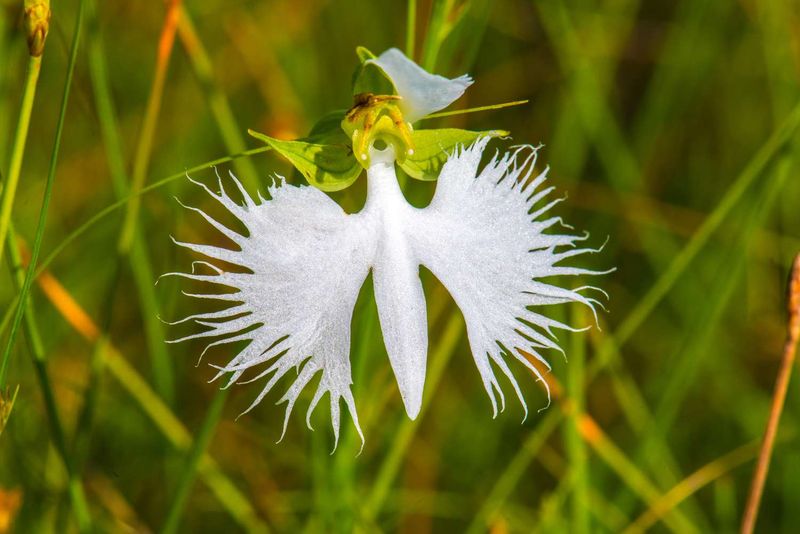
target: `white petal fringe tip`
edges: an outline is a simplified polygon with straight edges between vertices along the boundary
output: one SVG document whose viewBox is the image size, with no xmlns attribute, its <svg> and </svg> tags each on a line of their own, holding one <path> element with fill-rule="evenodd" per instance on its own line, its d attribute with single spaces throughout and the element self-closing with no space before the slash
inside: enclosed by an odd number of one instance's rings
<svg viewBox="0 0 800 534">
<path fill-rule="evenodd" d="M 235 177 L 230 177 L 244 198 L 241 205 L 232 200 L 219 180 L 219 194 L 195 181 L 245 226 L 247 237 L 230 229 L 200 210 L 190 207 L 237 246 L 233 249 L 175 241 L 179 245 L 210 258 L 247 268 L 249 273 L 231 272 L 203 261 L 212 274 L 180 273 L 167 274 L 233 288 L 233 292 L 193 294 L 189 296 L 228 302 L 229 308 L 185 317 L 206 329 L 173 341 L 210 338 L 207 348 L 246 340 L 247 344 L 214 378 L 229 374 L 226 388 L 252 369 L 257 374 L 247 382 L 269 377 L 267 383 L 246 412 L 254 408 L 293 367 L 298 374 L 279 402 L 287 402 L 281 439 L 285 433 L 290 413 L 303 388 L 319 373 L 319 383 L 307 410 L 306 423 L 323 395 L 328 392 L 336 449 L 340 425 L 340 399 L 344 401 L 364 445 L 351 388 L 350 327 L 355 301 L 368 272 L 372 270 L 380 322 L 387 351 L 407 413 L 413 420 L 421 410 L 428 347 L 426 308 L 418 268 L 423 264 L 446 286 L 465 317 L 470 348 L 495 415 L 506 406 L 494 367 L 506 375 L 527 416 L 527 405 L 507 361 L 517 360 L 548 388 L 540 370 L 527 358 L 534 358 L 549 369 L 541 349 L 561 351 L 554 330 L 580 330 L 544 316 L 541 307 L 577 301 L 594 311 L 598 301 L 584 294 L 592 286 L 564 289 L 545 280 L 558 275 L 595 275 L 604 273 L 562 264 L 564 260 L 599 250 L 576 247 L 588 236 L 554 233 L 554 229 L 564 225 L 558 217 L 543 217 L 560 199 L 545 201 L 554 188 L 544 186 L 548 169 L 533 177 L 538 149 L 526 146 L 494 157 L 480 170 L 479 165 L 488 137 L 452 153 L 441 171 L 434 197 L 428 208 L 416 209 L 407 203 L 397 183 L 391 146 L 383 151 L 372 149 L 367 201 L 361 213 L 348 214 L 317 188 L 284 184 L 281 179 L 268 189 L 271 200 L 250 197 Z"/>
</svg>

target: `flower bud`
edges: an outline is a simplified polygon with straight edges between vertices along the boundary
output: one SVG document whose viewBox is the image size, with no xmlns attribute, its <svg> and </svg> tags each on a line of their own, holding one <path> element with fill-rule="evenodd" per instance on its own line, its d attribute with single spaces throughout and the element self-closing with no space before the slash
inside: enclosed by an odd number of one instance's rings
<svg viewBox="0 0 800 534">
<path fill-rule="evenodd" d="M 51 15 L 50 3 L 49 0 L 25 0 L 24 7 L 24 21 L 27 37 L 27 41 L 30 55 L 34 57 L 41 57 L 49 29 L 49 23 Z"/>
<path fill-rule="evenodd" d="M 4 392 L 0 389 L 0 435 L 2 434 L 7 422 L 9 418 L 15 402 L 19 388 L 18 385 L 12 392 L 9 388 Z"/>
</svg>

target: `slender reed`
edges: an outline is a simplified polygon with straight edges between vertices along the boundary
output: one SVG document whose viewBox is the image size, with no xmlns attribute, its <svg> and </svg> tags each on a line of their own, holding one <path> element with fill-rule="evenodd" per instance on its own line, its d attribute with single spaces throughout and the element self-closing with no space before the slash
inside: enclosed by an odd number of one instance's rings
<svg viewBox="0 0 800 534">
<path fill-rule="evenodd" d="M 741 528 L 741 534 L 749 534 L 753 532 L 756 522 L 776 436 L 787 393 L 798 345 L 800 341 L 800 253 L 795 258 L 792 269 L 788 292 L 788 309 L 787 336 L 784 346 L 783 354 L 775 385 L 771 407 L 757 464 L 753 476 Z"/>
<path fill-rule="evenodd" d="M 180 451 L 189 450 L 193 442 L 191 434 L 155 391 L 151 389 L 147 382 L 125 358 L 114 345 L 109 342 L 105 347 L 104 362 L 109 374 L 113 376 L 173 446 Z M 233 483 L 220 469 L 219 465 L 207 452 L 200 457 L 198 471 L 208 487 L 237 523 L 249 532 L 263 532 L 268 530 L 267 526 L 259 519 L 252 505 Z M 101 334 L 100 329 L 66 289 L 50 273 L 44 273 L 38 280 L 45 295 L 71 327 L 90 343 L 96 344 Z"/>
<path fill-rule="evenodd" d="M 12 210 L 22 164 L 39 75 L 41 70 L 41 58 L 49 28 L 50 13 L 49 0 L 39 1 L 24 0 L 24 19 L 27 35 L 29 58 L 19 117 L 14 136 L 8 173 L 4 186 L 0 192 L 0 261 L 2 258 L 4 245 L 11 218 Z M 0 387 L 4 385 L 5 367 L 7 361 L 3 360 L 3 370 L 0 374 Z"/>
<path fill-rule="evenodd" d="M 585 442 L 580 435 L 580 414 L 584 413 L 585 409 L 584 374 L 586 355 L 585 339 L 581 336 L 572 336 L 572 343 L 567 371 L 567 391 L 573 404 L 574 409 L 565 427 L 565 442 L 567 455 L 574 484 L 571 499 L 571 531 L 577 533 L 591 533 L 588 501 L 588 497 L 590 485 L 587 447 Z M 574 324 L 583 324 L 586 318 L 584 310 L 572 308 Z"/>
<path fill-rule="evenodd" d="M 0 388 L 4 387 L 8 368 L 11 351 L 14 345 L 17 331 L 21 323 L 28 293 L 32 283 L 44 233 L 55 176 L 59 152 L 75 65 L 82 27 L 84 10 L 84 1 L 80 0 L 79 7 L 73 34 L 67 71 L 56 129 L 50 164 L 40 211 L 31 258 L 19 295 L 9 338 L 6 345 L 0 370 Z"/>
<path fill-rule="evenodd" d="M 139 192 L 144 186 L 149 165 L 157 120 L 160 109 L 169 61 L 173 47 L 179 16 L 180 0 L 170 0 L 167 13 L 159 42 L 155 74 L 146 106 L 142 127 L 134 159 L 131 189 L 133 193 Z M 123 254 L 127 254 L 132 244 L 141 202 L 139 196 L 135 195 L 130 198 L 118 244 L 118 250 Z"/>
<path fill-rule="evenodd" d="M 80 532 L 91 532 L 91 517 L 82 484 L 76 472 L 75 467 L 68 450 L 65 430 L 59 412 L 51 380 L 48 373 L 46 356 L 34 310 L 31 301 L 26 301 L 24 317 L 24 329 L 28 343 L 37 377 L 43 397 L 52 440 L 67 472 L 68 483 L 68 493 Z M 23 269 L 23 262 L 16 244 L 16 235 L 11 224 L 7 234 L 9 253 L 8 259 L 12 270 L 12 278 L 17 286 L 21 288 L 26 278 Z"/>
<path fill-rule="evenodd" d="M 162 534 L 172 534 L 178 530 L 200 463 L 213 437 L 219 421 L 222 415 L 224 407 L 230 388 L 218 391 L 213 399 L 200 429 L 190 447 L 168 510 L 164 524 L 161 530 Z"/>
<path fill-rule="evenodd" d="M 406 37 L 405 46 L 405 53 L 407 57 L 414 59 L 415 50 L 416 34 L 417 0 L 408 0 L 407 7 Z"/>
</svg>

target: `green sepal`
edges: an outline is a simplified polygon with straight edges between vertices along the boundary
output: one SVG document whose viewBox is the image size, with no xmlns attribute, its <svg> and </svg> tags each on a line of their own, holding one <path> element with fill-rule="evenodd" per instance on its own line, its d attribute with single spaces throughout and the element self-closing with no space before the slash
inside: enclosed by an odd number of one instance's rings
<svg viewBox="0 0 800 534">
<path fill-rule="evenodd" d="M 349 144 L 312 142 L 314 139 L 289 141 L 275 139 L 252 130 L 247 130 L 250 135 L 266 143 L 289 161 L 306 179 L 308 183 L 326 192 L 338 191 L 349 187 L 358 177 L 361 171 L 361 167 L 354 157 Z M 343 132 L 339 130 L 344 141 L 348 141 Z"/>
<path fill-rule="evenodd" d="M 509 135 L 509 132 L 501 130 L 476 131 L 448 128 L 442 129 L 429 129 L 415 130 L 410 134 L 413 141 L 414 152 L 408 155 L 402 163 L 398 162 L 401 168 L 410 176 L 419 180 L 431 181 L 437 179 L 441 169 L 448 157 L 458 145 L 468 146 L 481 137 L 503 137 Z"/>
<path fill-rule="evenodd" d="M 341 123 L 347 112 L 346 109 L 332 111 L 326 114 L 316 122 L 306 137 L 306 140 L 321 143 L 338 143 L 343 142 L 349 145 L 349 139 L 342 130 Z"/>
<path fill-rule="evenodd" d="M 371 59 L 375 59 L 378 57 L 365 47 L 361 46 L 356 46 L 356 53 L 359 58 L 359 62 L 363 63 Z"/>
<path fill-rule="evenodd" d="M 370 93 L 378 95 L 388 95 L 395 94 L 395 89 L 392 83 L 383 70 L 373 63 L 365 63 L 369 60 L 377 57 L 366 48 L 359 46 L 356 50 L 360 63 L 353 74 L 352 83 L 353 95 L 357 95 L 363 93 Z"/>
</svg>

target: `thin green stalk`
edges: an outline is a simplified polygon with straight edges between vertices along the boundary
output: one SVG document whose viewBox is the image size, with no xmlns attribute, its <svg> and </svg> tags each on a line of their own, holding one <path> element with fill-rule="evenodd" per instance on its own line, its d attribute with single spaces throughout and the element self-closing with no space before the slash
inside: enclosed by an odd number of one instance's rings
<svg viewBox="0 0 800 534">
<path fill-rule="evenodd" d="M 57 123 L 51 159 L 35 236 L 31 258 L 19 296 L 9 338 L 7 342 L 0 371 L 0 388 L 4 387 L 6 378 L 11 351 L 14 345 L 16 334 L 22 320 L 23 313 L 34 275 L 44 233 L 49 205 L 54 184 L 59 152 L 70 92 L 84 15 L 84 1 L 80 0 L 70 52 L 68 67 L 62 95 L 61 106 Z"/>
<path fill-rule="evenodd" d="M 784 121 L 772 134 L 747 164 L 715 208 L 685 246 L 621 323 L 607 343 L 612 343 L 619 347 L 624 345 L 649 316 L 696 257 L 752 184 L 776 154 L 794 134 L 800 124 L 800 101 Z M 591 381 L 601 369 L 607 366 L 615 354 L 614 348 L 604 344 L 598 355 L 587 368 L 587 380 Z"/>
<path fill-rule="evenodd" d="M 10 110 L 12 105 L 8 96 L 10 83 L 13 78 L 10 76 L 4 76 L 0 78 L 0 147 L 8 147 L 12 144 L 8 141 L 10 118 L 11 113 Z M 6 39 L 0 38 L 0 64 L 5 65 L 8 73 L 12 61 L 10 52 L 12 48 Z M 0 14 L 0 36 L 5 36 L 12 25 L 9 16 Z M 0 198 L 2 198 L 2 177 L 0 177 Z M 0 151 L 0 157 L 5 157 L 5 150 Z M 18 108 L 15 104 L 14 109 Z"/>
<path fill-rule="evenodd" d="M 642 172 L 634 155 L 631 151 L 609 103 L 607 95 L 611 70 L 595 68 L 596 61 L 592 61 L 583 53 L 580 39 L 571 16 L 563 2 L 537 3 L 543 24 L 558 55 L 564 71 L 570 73 L 570 85 L 571 101 L 574 101 L 580 130 L 594 145 L 600 161 L 610 182 L 619 190 L 640 189 Z M 652 415 L 638 386 L 619 358 L 608 368 L 614 390 L 624 414 L 632 428 L 639 434 L 652 423 Z M 679 244 L 670 239 L 639 230 L 637 234 L 650 265 L 657 272 L 665 262 L 680 250 Z M 673 485 L 681 476 L 680 469 L 667 445 L 662 443 L 647 460 L 662 485 Z M 620 9 L 625 13 L 627 22 L 635 16 L 637 2 L 627 1 Z M 698 506 L 691 510 L 697 518 L 703 516 L 702 511 Z"/>
<path fill-rule="evenodd" d="M 6 235 L 9 227 L 13 205 L 20 174 L 34 100 L 41 66 L 41 57 L 30 57 L 28 62 L 27 71 L 18 121 L 11 151 L 11 157 L 7 177 L 0 192 L 0 253 L 0 261 L 3 254 Z M 0 374 L 0 388 L 4 385 L 4 374 L 7 363 L 4 359 L 2 370 Z"/>
<path fill-rule="evenodd" d="M 26 300 L 24 314 L 24 328 L 37 377 L 44 401 L 51 437 L 62 462 L 67 473 L 67 489 L 78 526 L 81 532 L 91 532 L 91 517 L 83 487 L 68 453 L 64 428 L 59 413 L 53 390 L 52 384 L 47 371 L 47 362 L 44 348 L 36 319 L 32 302 Z M 23 274 L 22 259 L 17 248 L 15 231 L 11 225 L 8 230 L 7 237 L 9 252 L 8 258 L 12 273 L 12 277 L 19 290 L 23 285 L 27 277 Z"/>
<path fill-rule="evenodd" d="M 687 112 L 705 87 L 709 74 L 715 67 L 714 61 L 727 54 L 725 41 L 726 31 L 721 31 L 731 13 L 736 11 L 735 3 L 726 2 L 698 2 L 694 0 L 684 0 L 677 4 L 671 23 L 672 29 L 662 43 L 661 59 L 656 62 L 648 84 L 639 106 L 640 111 L 631 127 L 633 134 L 631 138 L 640 157 L 649 159 L 659 134 L 663 134 L 665 125 L 670 119 Z M 782 2 L 767 2 L 763 5 L 773 4 L 778 5 Z"/>
<path fill-rule="evenodd" d="M 660 499 L 661 491 L 623 451 L 590 419 L 584 416 L 582 422 L 583 436 L 597 454 L 616 474 L 632 490 L 648 505 Z M 668 528 L 677 533 L 686 533 L 699 531 L 680 510 L 674 509 L 662 519 Z"/>
<path fill-rule="evenodd" d="M 569 512 L 562 509 L 564 503 L 574 490 L 576 482 L 576 472 L 567 469 L 567 461 L 548 445 L 544 443 L 539 453 L 540 463 L 559 483 L 555 490 L 551 491 L 542 501 L 541 514 L 536 523 L 536 529 L 532 532 L 551 532 L 555 530 L 573 532 L 569 523 L 571 517 Z M 592 515 L 608 532 L 616 532 L 631 521 L 623 513 L 607 500 L 600 490 L 593 490 L 587 497 L 588 511 L 592 511 Z M 552 524 L 553 520 L 558 523 L 558 527 Z"/>
<path fill-rule="evenodd" d="M 147 348 L 151 361 L 156 388 L 168 403 L 173 404 L 175 395 L 174 376 L 170 355 L 164 342 L 165 336 L 162 324 L 158 319 L 159 310 L 153 282 L 155 278 L 148 252 L 138 227 L 134 226 L 132 230 L 132 242 L 126 254 L 123 250 L 116 264 L 116 271 L 120 270 L 120 260 L 126 257 L 131 269 L 139 301 Z M 103 40 L 94 0 L 90 0 L 87 6 L 89 29 L 88 56 L 90 73 L 99 123 L 114 192 L 119 200 L 129 193 L 129 179 L 125 168 L 123 147 L 119 134 L 118 121 L 111 94 Z M 110 312 L 113 308 L 113 303 L 119 277 L 115 275 L 104 299 Z M 105 321 L 110 324 L 110 314 Z"/>
<path fill-rule="evenodd" d="M 673 426 L 691 386 L 694 384 L 701 365 L 710 365 L 712 361 L 713 347 L 716 339 L 715 334 L 725 311 L 738 288 L 758 230 L 764 224 L 764 220 L 771 211 L 791 174 L 791 156 L 784 156 L 776 165 L 772 180 L 764 186 L 764 191 L 752 202 L 755 206 L 746 217 L 742 217 L 743 235 L 735 244 L 730 246 L 719 265 L 719 274 L 709 292 L 708 302 L 702 314 L 695 322 L 695 326 L 684 333 L 687 341 L 669 360 L 674 369 L 665 387 L 660 391 L 656 415 L 658 426 L 645 434 L 645 438 L 640 445 L 643 458 L 648 454 L 654 434 L 666 435 Z"/>
<path fill-rule="evenodd" d="M 447 35 L 448 30 L 447 19 L 452 10 L 453 4 L 453 0 L 436 0 L 433 5 L 422 53 L 422 59 L 421 64 L 423 68 L 429 72 L 435 72 L 438 56 L 443 42 Z"/>
<path fill-rule="evenodd" d="M 339 448 L 340 453 L 334 458 L 334 482 L 336 486 L 337 506 L 339 521 L 345 531 L 353 531 L 357 515 L 358 498 L 356 491 L 356 474 L 359 461 L 354 452 L 359 448 L 356 442 L 358 438 L 352 425 L 346 425 L 343 429 L 343 433 Z M 368 365 L 371 361 L 372 345 L 378 332 L 378 318 L 371 291 L 368 291 L 362 305 L 355 315 L 361 318 L 360 322 L 361 328 L 360 334 L 357 338 L 354 332 L 354 339 L 358 339 L 353 351 L 354 370 L 353 377 L 353 385 L 366 384 Z M 354 391 L 356 398 L 362 398 L 358 391 Z M 366 400 L 365 405 L 371 405 L 370 400 Z"/>
<path fill-rule="evenodd" d="M 49 25 L 51 13 L 49 0 L 23 0 L 24 23 L 29 54 L 29 59 L 19 117 L 13 143 L 7 180 L 0 191 L 0 260 L 2 259 L 3 249 L 11 219 L 11 214 L 21 169 L 30 122 L 31 114 L 41 67 L 41 58 L 49 30 Z M 8 362 L 4 358 L 0 375 L 0 389 L 4 384 L 6 366 Z"/>
<path fill-rule="evenodd" d="M 220 164 L 229 162 L 242 157 L 268 152 L 271 148 L 266 146 L 248 150 L 242 153 L 222 157 L 189 168 L 184 171 L 170 175 L 143 188 L 138 192 L 132 193 L 101 210 L 87 220 L 58 243 L 51 253 L 42 261 L 35 274 L 35 278 L 42 274 L 63 251 L 67 249 L 75 240 L 115 211 L 127 205 L 131 198 L 150 192 L 176 180 L 184 177 L 188 174 L 208 169 Z M 15 296 L 0 323 L 0 335 L 7 329 L 12 317 L 15 304 L 19 302 L 19 296 Z"/>
<path fill-rule="evenodd" d="M 466 0 L 453 5 L 447 20 L 441 47 L 437 55 L 437 64 L 447 66 L 447 73 L 456 74 L 474 72 L 474 64 L 479 52 L 484 45 L 483 39 L 489 24 L 492 9 L 501 5 L 491 0 Z"/>
<path fill-rule="evenodd" d="M 413 438 L 430 402 L 431 392 L 435 391 L 458 342 L 460 341 L 464 323 L 460 314 L 454 312 L 449 319 L 441 335 L 438 346 L 431 352 L 431 364 L 426 381 L 429 394 L 423 402 L 420 413 L 416 420 L 404 418 L 394 437 L 391 448 L 386 455 L 380 467 L 370 492 L 365 501 L 362 512 L 362 516 L 367 525 L 372 524 L 381 509 Z"/>
<path fill-rule="evenodd" d="M 526 99 L 524 100 L 512 101 L 503 103 L 483 106 L 439 112 L 433 113 L 424 117 L 419 120 L 424 120 L 449 116 L 455 116 L 491 110 L 497 110 L 505 108 L 527 104 L 530 101 Z"/>
<path fill-rule="evenodd" d="M 408 0 L 407 5 L 406 33 L 405 48 L 405 55 L 413 60 L 415 52 L 416 32 L 417 2 L 416 0 Z"/>
<path fill-rule="evenodd" d="M 146 382 L 115 348 L 109 347 L 106 356 L 106 367 L 119 383 L 135 400 L 144 412 L 174 447 L 180 450 L 189 450 L 192 446 L 193 440 L 187 429 L 169 408 L 149 386 Z M 215 460 L 205 452 L 201 452 L 197 467 L 207 486 L 239 525 L 251 532 L 265 532 L 269 529 L 260 519 L 245 495 L 232 483 L 220 469 Z"/>
<path fill-rule="evenodd" d="M 475 534 L 486 530 L 488 524 L 499 511 L 504 503 L 511 494 L 533 459 L 562 419 L 563 411 L 554 409 L 549 411 L 531 432 L 523 444 L 498 478 L 478 511 L 474 516 L 467 530 L 467 534 Z"/>
<path fill-rule="evenodd" d="M 177 531 L 198 471 L 200 461 L 210 443 L 222 414 L 225 403 L 230 389 L 220 389 L 214 396 L 199 431 L 196 435 L 187 455 L 184 466 L 178 479 L 178 483 L 173 493 L 173 497 L 162 530 L 162 534 L 171 534 Z"/>
<path fill-rule="evenodd" d="M 155 71 L 146 106 L 133 164 L 131 190 L 136 193 L 145 185 L 153 145 L 156 127 L 165 85 L 169 62 L 173 46 L 177 23 L 178 11 L 181 0 L 170 0 L 159 43 Z M 131 248 L 140 208 L 140 196 L 134 196 L 130 200 L 125 216 L 118 243 L 118 249 L 121 254 L 127 254 Z"/>
<path fill-rule="evenodd" d="M 174 376 L 170 359 L 163 342 L 164 338 L 163 331 L 157 319 L 158 308 L 152 287 L 154 276 L 149 267 L 149 262 L 146 258 L 146 250 L 141 243 L 141 239 L 136 239 L 141 200 L 141 196 L 135 195 L 130 198 L 119 234 L 117 248 L 119 256 L 130 256 L 132 271 L 140 300 L 146 340 L 151 359 L 154 381 L 159 393 L 170 403 L 174 398 Z M 158 119 L 177 27 L 177 22 L 180 6 L 180 0 L 169 0 L 168 7 L 158 45 L 155 70 L 146 106 L 140 134 L 137 143 L 130 183 L 130 190 L 136 192 L 142 189 L 146 183 Z M 102 116 L 103 125 L 110 128 L 108 116 Z M 128 181 L 124 181 L 119 184 L 123 190 Z"/>
<path fill-rule="evenodd" d="M 574 483 L 571 499 L 572 506 L 570 531 L 577 533 L 587 533 L 591 532 L 588 502 L 588 495 L 590 486 L 586 442 L 581 438 L 579 427 L 580 423 L 579 416 L 585 412 L 584 391 L 585 383 L 584 376 L 585 352 L 585 340 L 583 336 L 572 336 L 572 345 L 569 354 L 569 364 L 567 368 L 567 386 L 566 390 L 573 407 L 568 421 L 565 428 L 566 434 L 565 438 L 568 460 Z M 571 324 L 583 324 L 585 320 L 584 310 L 573 307 L 574 319 Z"/>
<path fill-rule="evenodd" d="M 225 146 L 229 152 L 236 153 L 245 151 L 246 145 L 242 132 L 225 94 L 220 89 L 214 78 L 213 67 L 210 57 L 198 35 L 192 20 L 185 6 L 181 6 L 178 23 L 178 31 L 179 37 L 189 58 L 195 74 L 206 97 L 213 116 Z M 257 170 L 250 160 L 242 159 L 234 162 L 235 169 L 241 180 L 252 188 L 258 189 L 259 183 Z"/>
<path fill-rule="evenodd" d="M 191 447 L 192 437 L 182 423 L 142 377 L 125 359 L 110 342 L 102 353 L 106 368 L 167 439 L 176 449 L 187 450 Z M 218 465 L 210 455 L 203 453 L 199 466 L 199 471 L 206 484 L 222 505 L 241 526 L 252 532 L 262 532 L 267 530 L 266 526 L 258 517 L 254 509 L 247 499 L 220 469 Z M 97 326 L 80 306 L 67 294 L 61 294 L 59 300 L 51 299 L 62 316 L 74 328 L 89 342 L 96 344 L 101 334 Z M 55 279 L 51 279 L 48 287 L 59 286 Z"/>
</svg>

